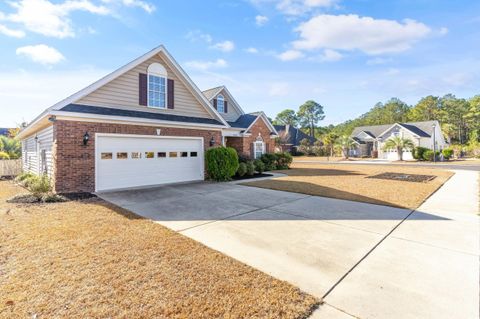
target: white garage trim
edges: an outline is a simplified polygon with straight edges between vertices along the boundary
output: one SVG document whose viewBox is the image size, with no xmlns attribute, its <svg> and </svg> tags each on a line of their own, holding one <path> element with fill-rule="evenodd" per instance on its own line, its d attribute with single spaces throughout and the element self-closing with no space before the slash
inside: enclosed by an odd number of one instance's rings
<svg viewBox="0 0 480 319">
<path fill-rule="evenodd" d="M 129 134 L 100 133 L 95 133 L 95 154 L 94 158 L 95 168 L 94 170 L 95 174 L 95 192 L 133 188 L 149 187 L 169 183 L 174 183 L 177 181 L 156 184 L 148 183 L 144 185 L 138 185 L 114 188 L 112 187 L 105 188 L 99 187 L 99 179 L 100 175 L 99 166 L 100 154 L 101 150 L 99 141 L 103 138 L 116 138 L 120 139 L 124 138 L 126 139 L 151 140 L 155 141 L 162 140 L 185 140 L 196 141 L 200 144 L 198 150 L 193 150 L 199 154 L 197 154 L 199 169 L 199 174 L 194 177 L 193 177 L 187 181 L 204 180 L 204 137 L 167 136 L 141 135 Z M 153 159 L 157 160 L 159 155 L 155 154 Z M 191 153 L 190 151 L 188 158 L 191 158 Z M 153 150 L 156 154 L 159 150 Z M 179 180 L 180 183 L 187 180 Z M 180 148 L 177 153 L 181 152 Z M 147 159 L 141 158 L 142 161 Z M 175 153 L 175 149 L 171 150 Z M 144 152 L 142 149 L 138 151 Z"/>
</svg>

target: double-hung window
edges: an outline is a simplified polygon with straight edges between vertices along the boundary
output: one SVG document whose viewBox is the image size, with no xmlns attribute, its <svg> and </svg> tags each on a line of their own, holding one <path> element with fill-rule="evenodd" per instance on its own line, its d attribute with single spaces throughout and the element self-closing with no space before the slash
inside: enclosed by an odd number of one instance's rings
<svg viewBox="0 0 480 319">
<path fill-rule="evenodd" d="M 254 141 L 254 158 L 257 159 L 261 158 L 261 157 L 264 153 L 264 142 L 260 141 L 256 141 L 255 143 Z"/>
<path fill-rule="evenodd" d="M 162 108 L 166 108 L 166 79 L 167 78 L 149 74 L 148 79 L 148 106 L 153 107 Z"/>
<path fill-rule="evenodd" d="M 217 96 L 217 111 L 221 113 L 224 113 L 225 111 L 224 100 L 224 96 L 220 94 L 220 95 Z"/>
</svg>

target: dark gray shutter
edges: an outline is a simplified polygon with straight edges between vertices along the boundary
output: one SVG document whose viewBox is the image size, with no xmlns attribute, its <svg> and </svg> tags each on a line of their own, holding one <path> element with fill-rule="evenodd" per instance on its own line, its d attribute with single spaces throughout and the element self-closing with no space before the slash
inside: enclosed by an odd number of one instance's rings
<svg viewBox="0 0 480 319">
<path fill-rule="evenodd" d="M 147 74 L 140 73 L 139 76 L 139 105 L 146 106 L 147 106 L 147 94 L 148 96 L 147 87 Z"/>
<path fill-rule="evenodd" d="M 213 105 L 216 110 L 217 108 L 217 99 L 213 99 Z"/>
<path fill-rule="evenodd" d="M 167 82 L 167 108 L 170 109 L 174 109 L 174 80 L 170 79 L 168 79 Z"/>
<path fill-rule="evenodd" d="M 228 111 L 227 105 L 227 101 L 225 99 L 224 104 L 224 113 L 227 113 Z"/>
<path fill-rule="evenodd" d="M 251 155 L 251 159 L 254 159 L 255 158 L 254 147 L 255 147 L 254 143 L 251 143 L 251 147 L 250 151 Z"/>
</svg>

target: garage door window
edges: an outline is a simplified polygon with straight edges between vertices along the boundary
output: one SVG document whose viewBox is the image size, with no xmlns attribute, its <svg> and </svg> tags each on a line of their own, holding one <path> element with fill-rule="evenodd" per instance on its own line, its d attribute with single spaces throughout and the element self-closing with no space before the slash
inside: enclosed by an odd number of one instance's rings
<svg viewBox="0 0 480 319">
<path fill-rule="evenodd" d="M 198 153 L 196 152 L 190 152 L 190 157 L 197 157 L 198 155 Z"/>
<path fill-rule="evenodd" d="M 169 152 L 169 157 L 172 157 L 170 158 L 174 157 L 178 157 L 178 153 L 176 152 Z"/>
<path fill-rule="evenodd" d="M 140 159 L 141 157 L 141 153 L 139 152 L 132 152 L 131 154 L 131 158 L 134 159 Z"/>
<path fill-rule="evenodd" d="M 128 157 L 128 153 L 126 152 L 117 152 L 116 158 L 119 159 L 127 159 Z"/>
<path fill-rule="evenodd" d="M 101 153 L 101 159 L 104 160 L 111 160 L 113 156 L 111 152 L 104 152 L 106 153 Z"/>
<path fill-rule="evenodd" d="M 188 152 L 181 152 L 181 157 L 188 157 Z"/>
<path fill-rule="evenodd" d="M 166 156 L 166 152 L 158 152 L 157 155 L 158 158 L 165 158 Z"/>
<path fill-rule="evenodd" d="M 154 152 L 145 152 L 145 158 L 149 159 L 154 158 Z"/>
</svg>

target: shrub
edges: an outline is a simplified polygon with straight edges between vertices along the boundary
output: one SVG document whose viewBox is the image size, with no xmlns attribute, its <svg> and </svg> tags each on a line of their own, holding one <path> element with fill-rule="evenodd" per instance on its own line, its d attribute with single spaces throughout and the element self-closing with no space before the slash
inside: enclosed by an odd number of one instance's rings
<svg viewBox="0 0 480 319">
<path fill-rule="evenodd" d="M 246 174 L 250 176 L 253 176 L 255 172 L 255 166 L 253 161 L 248 161 L 246 164 L 246 170 L 247 168 Z"/>
<path fill-rule="evenodd" d="M 0 152 L 0 160 L 6 160 L 10 159 L 10 157 L 8 153 L 1 151 Z"/>
<path fill-rule="evenodd" d="M 230 147 L 214 147 L 216 148 L 211 148 L 206 152 L 205 157 L 206 166 L 209 178 L 216 181 L 226 181 L 230 180 L 232 176 L 234 176 L 239 166 L 238 157 L 236 150 Z"/>
<path fill-rule="evenodd" d="M 423 155 L 425 151 L 429 151 L 429 149 L 424 147 L 419 147 L 421 146 L 414 148 L 412 156 L 417 160 L 424 160 L 424 159 Z"/>
<path fill-rule="evenodd" d="M 288 153 L 286 152 L 282 152 L 284 153 L 275 153 L 277 161 L 276 162 L 277 169 L 289 169 L 289 167 L 293 160 L 292 156 Z"/>
<path fill-rule="evenodd" d="M 33 195 L 39 198 L 43 197 L 43 196 L 51 191 L 51 186 L 49 176 L 45 174 L 40 177 L 36 176 L 34 177 L 36 178 L 32 178 L 31 181 L 28 186 L 29 190 L 33 193 Z"/>
<path fill-rule="evenodd" d="M 258 159 L 254 161 L 254 163 L 255 171 L 256 171 L 260 174 L 262 174 L 265 170 L 265 166 L 264 162 Z"/>
<path fill-rule="evenodd" d="M 453 149 L 447 148 L 442 150 L 442 154 L 444 158 L 444 159 L 449 160 L 453 155 Z"/>
<path fill-rule="evenodd" d="M 426 150 L 423 154 L 423 159 L 427 161 L 433 161 L 434 157 L 434 153 L 433 150 Z M 435 153 L 437 158 L 440 153 L 441 152 L 437 151 Z"/>
<path fill-rule="evenodd" d="M 21 185 L 25 187 L 28 187 L 30 184 L 31 183 L 37 179 L 38 179 L 38 176 L 32 173 L 28 172 L 24 172 L 22 173 L 16 177 L 15 181 Z"/>
<path fill-rule="evenodd" d="M 276 165 L 277 161 L 277 157 L 276 154 L 266 153 L 261 156 L 261 160 L 265 165 L 264 171 L 268 171 L 277 169 Z"/>
<path fill-rule="evenodd" d="M 243 162 L 240 162 L 237 171 L 237 175 L 241 177 L 245 175 L 247 172 L 247 164 Z"/>
</svg>

